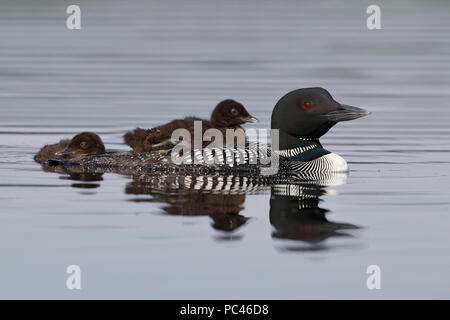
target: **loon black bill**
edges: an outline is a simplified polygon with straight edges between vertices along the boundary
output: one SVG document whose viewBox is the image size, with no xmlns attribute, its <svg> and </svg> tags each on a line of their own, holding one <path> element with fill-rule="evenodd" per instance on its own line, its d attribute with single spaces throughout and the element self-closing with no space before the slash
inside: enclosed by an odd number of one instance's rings
<svg viewBox="0 0 450 320">
<path fill-rule="evenodd" d="M 347 121 L 359 118 L 370 114 L 370 112 L 361 108 L 351 106 L 343 104 L 340 104 L 338 108 L 337 109 L 327 113 L 321 115 L 329 120 L 334 122 Z"/>
</svg>

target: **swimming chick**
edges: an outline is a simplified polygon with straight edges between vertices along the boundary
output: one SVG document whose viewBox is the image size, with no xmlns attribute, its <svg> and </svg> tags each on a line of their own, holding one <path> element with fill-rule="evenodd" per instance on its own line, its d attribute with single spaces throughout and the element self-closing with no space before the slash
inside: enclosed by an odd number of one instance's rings
<svg viewBox="0 0 450 320">
<path fill-rule="evenodd" d="M 187 129 L 193 137 L 194 129 L 194 121 L 202 121 L 202 133 L 209 129 L 215 128 L 220 130 L 225 137 L 225 129 L 241 129 L 242 124 L 250 122 L 250 123 L 259 121 L 249 114 L 245 107 L 240 103 L 231 99 L 227 99 L 219 103 L 212 112 L 210 120 L 205 120 L 195 117 L 187 117 L 183 119 L 177 119 L 163 125 L 150 129 L 145 129 L 137 128 L 132 131 L 128 132 L 124 135 L 124 142 L 131 147 L 137 153 L 147 152 L 160 149 L 173 147 L 170 142 L 158 147 L 158 145 L 170 139 L 175 129 Z"/>
<path fill-rule="evenodd" d="M 92 132 L 83 132 L 73 137 L 71 140 L 67 139 L 60 140 L 58 143 L 44 146 L 34 157 L 35 162 L 43 163 L 54 158 L 63 158 L 68 159 L 85 156 L 99 154 L 105 152 L 105 147 L 100 137 L 96 134 Z"/>
<path fill-rule="evenodd" d="M 272 137 L 272 145 L 261 149 L 261 144 L 250 143 L 244 148 L 205 148 L 201 150 L 191 150 L 186 153 L 173 152 L 176 148 L 169 150 L 155 151 L 138 154 L 132 152 L 126 153 L 107 154 L 76 159 L 71 163 L 81 165 L 87 170 L 118 172 L 134 175 L 153 174 L 160 172 L 175 174 L 194 174 L 207 175 L 219 173 L 238 174 L 255 177 L 272 177 L 276 180 L 288 176 L 309 180 L 328 181 L 328 173 L 344 172 L 348 171 L 347 163 L 342 157 L 327 150 L 321 145 L 319 138 L 323 135 L 338 122 L 356 119 L 370 114 L 366 110 L 342 104 L 333 99 L 329 92 L 322 88 L 304 88 L 289 92 L 278 101 L 273 110 L 271 119 Z M 174 162 L 174 156 L 181 156 Z"/>
</svg>

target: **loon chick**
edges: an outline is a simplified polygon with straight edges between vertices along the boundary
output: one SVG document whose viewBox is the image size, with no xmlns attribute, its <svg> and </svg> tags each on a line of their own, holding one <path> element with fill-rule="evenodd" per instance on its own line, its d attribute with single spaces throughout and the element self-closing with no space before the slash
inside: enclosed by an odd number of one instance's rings
<svg viewBox="0 0 450 320">
<path fill-rule="evenodd" d="M 105 152 L 105 147 L 100 137 L 96 134 L 92 132 L 82 132 L 82 133 L 75 135 L 71 140 L 67 139 L 60 140 L 58 143 L 44 146 L 34 157 L 34 160 L 39 163 L 44 163 L 48 160 L 55 158 L 66 158 L 66 159 L 99 154 Z"/>
<path fill-rule="evenodd" d="M 212 113 L 209 121 L 194 117 L 187 117 L 183 119 L 177 119 L 163 125 L 150 129 L 145 129 L 137 128 L 132 131 L 127 132 L 124 136 L 124 142 L 131 147 L 137 153 L 153 151 L 158 149 L 157 145 L 171 138 L 173 131 L 177 129 L 187 129 L 193 136 L 194 130 L 194 121 L 202 121 L 202 134 L 208 129 L 214 128 L 221 130 L 224 137 L 226 129 L 242 129 L 241 125 L 248 122 L 259 122 L 256 118 L 250 115 L 242 104 L 232 99 L 228 99 L 220 102 L 215 108 Z M 172 147 L 173 145 L 164 144 L 162 148 Z"/>
</svg>

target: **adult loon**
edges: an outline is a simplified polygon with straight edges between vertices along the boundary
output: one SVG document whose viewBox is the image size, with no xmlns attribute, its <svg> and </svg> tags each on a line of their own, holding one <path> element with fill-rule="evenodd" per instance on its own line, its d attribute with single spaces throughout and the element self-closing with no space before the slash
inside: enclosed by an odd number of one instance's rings
<svg viewBox="0 0 450 320">
<path fill-rule="evenodd" d="M 295 176 L 302 178 L 325 179 L 328 173 L 345 172 L 349 169 L 346 162 L 341 156 L 325 150 L 318 139 L 338 122 L 351 120 L 370 114 L 366 110 L 338 103 L 332 97 L 328 91 L 322 88 L 303 88 L 288 93 L 279 100 L 272 113 L 271 125 L 272 131 L 272 147 L 263 148 L 261 153 L 260 144 L 250 144 L 244 149 L 225 148 L 217 149 L 191 150 L 180 157 L 181 162 L 174 163 L 173 158 L 174 153 L 172 149 L 141 153 L 125 152 L 107 153 L 79 158 L 61 162 L 55 161 L 54 164 L 73 165 L 83 166 L 83 170 L 97 172 L 114 172 L 135 175 L 160 173 L 189 174 L 198 174 L 207 175 L 220 173 L 225 174 L 240 174 L 250 176 L 260 175 L 276 177 Z M 206 161 L 213 158 L 219 160 L 219 164 L 215 161 Z M 255 163 L 252 159 L 264 160 Z"/>
<path fill-rule="evenodd" d="M 100 137 L 96 134 L 92 132 L 83 132 L 76 135 L 71 139 L 61 139 L 58 143 L 44 146 L 40 150 L 34 157 L 34 160 L 39 163 L 44 163 L 51 159 L 58 158 L 69 159 L 98 154 L 105 152 L 105 147 Z"/>
<path fill-rule="evenodd" d="M 316 87 L 298 89 L 290 92 L 281 98 L 276 105 L 272 113 L 271 128 L 277 130 L 279 145 L 274 150 L 280 157 L 281 171 L 310 172 L 341 172 L 349 170 L 346 161 L 340 156 L 325 149 L 318 139 L 339 122 L 352 120 L 371 114 L 363 109 L 339 103 L 335 101 L 329 92 L 322 88 Z"/>
<path fill-rule="evenodd" d="M 242 129 L 241 125 L 248 122 L 259 122 L 256 118 L 250 115 L 242 104 L 232 99 L 222 100 L 214 109 L 209 121 L 194 117 L 187 117 L 183 119 L 177 119 L 165 124 L 149 129 L 145 129 L 137 128 L 132 131 L 127 132 L 124 136 L 124 142 L 131 147 L 137 153 L 148 152 L 173 146 L 173 145 L 163 143 L 170 139 L 174 130 L 179 129 L 187 129 L 192 135 L 194 132 L 194 121 L 202 121 L 202 127 L 203 133 L 207 130 L 213 128 L 221 130 L 225 137 L 225 129 Z"/>
</svg>

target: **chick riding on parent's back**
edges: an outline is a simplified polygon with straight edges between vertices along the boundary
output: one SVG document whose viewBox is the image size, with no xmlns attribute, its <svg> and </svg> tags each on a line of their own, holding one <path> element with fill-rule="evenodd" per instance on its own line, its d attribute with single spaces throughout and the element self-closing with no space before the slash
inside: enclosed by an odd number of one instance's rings
<svg viewBox="0 0 450 320">
<path fill-rule="evenodd" d="M 153 150 L 157 150 L 157 145 L 171 138 L 173 132 L 177 129 L 187 129 L 192 137 L 194 133 L 194 121 L 202 121 L 202 134 L 207 130 L 212 128 L 220 130 L 225 138 L 225 129 L 242 129 L 241 124 L 248 123 L 258 122 L 258 120 L 249 114 L 245 107 L 240 103 L 231 99 L 227 99 L 219 103 L 215 108 L 212 113 L 209 121 L 195 117 L 187 117 L 183 119 L 177 119 L 163 125 L 150 129 L 145 129 L 137 128 L 132 131 L 127 132 L 124 136 L 124 142 L 131 147 L 137 153 L 148 152 Z"/>
</svg>

